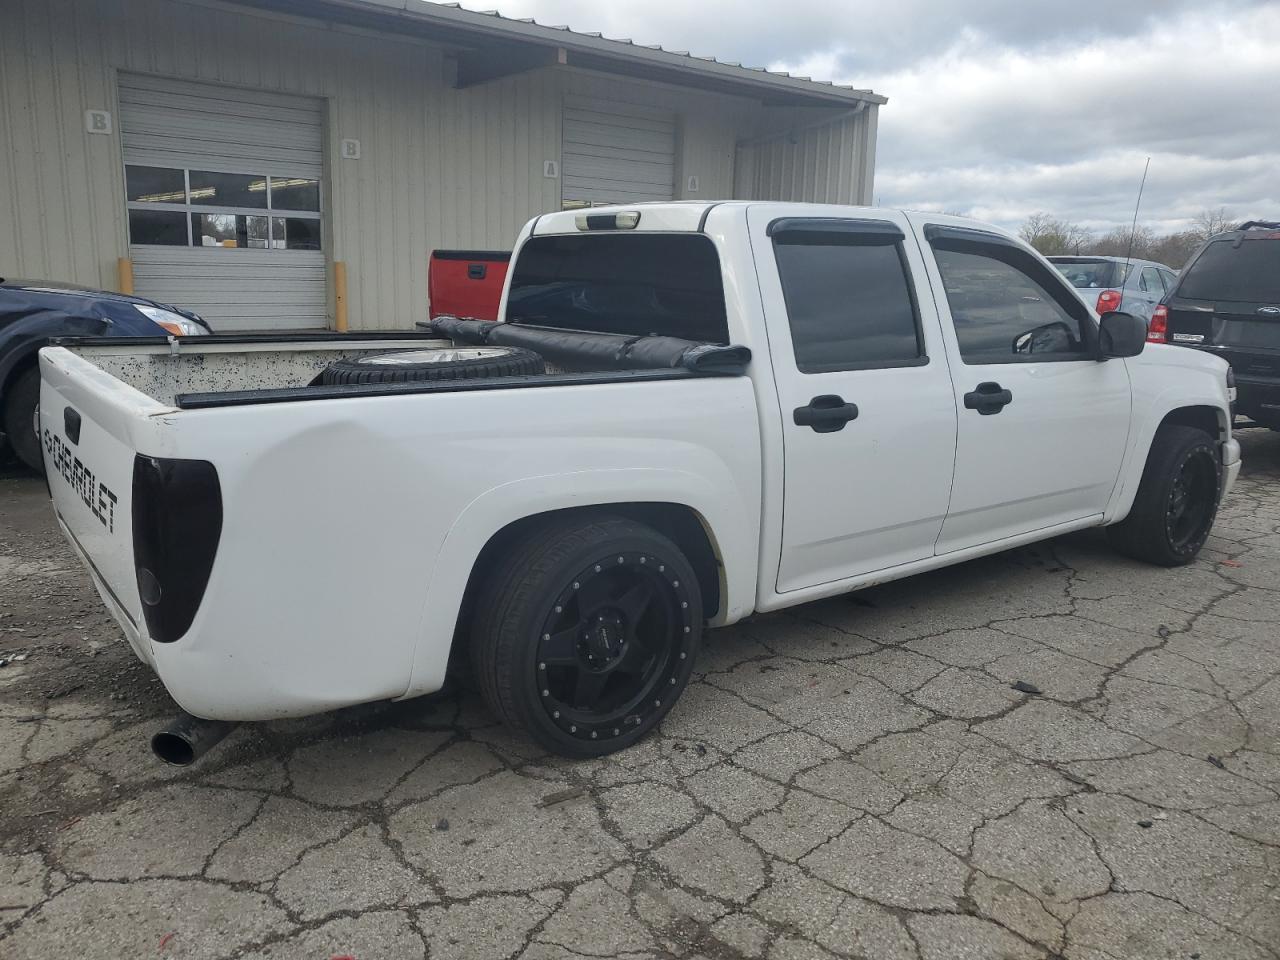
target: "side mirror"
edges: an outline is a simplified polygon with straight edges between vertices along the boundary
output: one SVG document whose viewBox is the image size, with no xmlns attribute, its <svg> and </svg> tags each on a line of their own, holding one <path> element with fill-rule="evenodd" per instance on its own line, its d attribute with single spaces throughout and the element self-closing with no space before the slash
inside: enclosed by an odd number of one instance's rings
<svg viewBox="0 0 1280 960">
<path fill-rule="evenodd" d="M 1113 311 L 1103 314 L 1100 320 L 1098 359 L 1133 357 L 1139 355 L 1145 347 L 1147 332 L 1147 323 L 1142 319 L 1124 312 Z"/>
</svg>

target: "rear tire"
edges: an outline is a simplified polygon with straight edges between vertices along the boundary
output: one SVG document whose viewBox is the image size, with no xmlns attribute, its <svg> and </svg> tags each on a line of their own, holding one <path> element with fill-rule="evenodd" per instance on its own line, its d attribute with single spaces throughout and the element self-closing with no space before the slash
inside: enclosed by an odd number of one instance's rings
<svg viewBox="0 0 1280 960">
<path fill-rule="evenodd" d="M 36 433 L 34 422 L 40 391 L 40 376 L 38 367 L 32 367 L 21 374 L 12 382 L 6 393 L 3 415 L 4 431 L 7 435 L 10 446 L 19 460 L 33 470 L 43 474 L 43 465 L 39 438 Z"/>
<path fill-rule="evenodd" d="M 1171 567 L 1190 563 L 1198 554 L 1213 525 L 1221 491 L 1222 469 L 1216 440 L 1203 431 L 1189 426 L 1166 424 L 1158 429 L 1150 450 L 1132 509 L 1124 521 L 1107 528 L 1110 543 L 1119 553 L 1154 564 Z"/>
<path fill-rule="evenodd" d="M 692 568 L 676 544 L 653 529 L 623 518 L 599 517 L 555 521 L 538 526 L 509 550 L 478 595 L 470 644 L 475 679 L 487 704 L 502 720 L 556 754 L 578 758 L 602 756 L 636 743 L 662 720 L 687 685 L 700 644 L 703 625 L 701 595 Z"/>
</svg>

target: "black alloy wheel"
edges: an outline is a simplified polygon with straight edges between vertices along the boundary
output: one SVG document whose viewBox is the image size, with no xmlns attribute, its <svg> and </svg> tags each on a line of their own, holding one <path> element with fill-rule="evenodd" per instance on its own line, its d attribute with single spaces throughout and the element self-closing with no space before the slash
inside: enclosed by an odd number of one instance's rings
<svg viewBox="0 0 1280 960">
<path fill-rule="evenodd" d="M 510 725 L 523 730 L 548 749 L 567 756 L 599 756 L 632 744 L 659 723 L 688 683 L 703 628 L 701 594 L 690 565 L 677 546 L 655 530 L 627 519 L 582 517 L 541 526 L 512 547 L 477 598 L 471 648 L 475 677 L 490 707 Z"/>
<path fill-rule="evenodd" d="M 1212 529 L 1221 495 L 1221 477 L 1220 446 L 1216 438 L 1203 430 L 1182 424 L 1164 424 L 1156 431 L 1130 512 L 1125 519 L 1107 528 L 1108 538 L 1118 551 L 1136 559 L 1163 566 L 1184 565 L 1195 559 Z"/>
<path fill-rule="evenodd" d="M 566 733 L 593 739 L 617 737 L 642 723 L 644 716 L 660 709 L 671 687 L 676 685 L 682 659 L 688 654 L 680 649 L 680 637 L 692 635 L 694 626 L 689 617 L 689 586 L 658 557 L 636 552 L 615 554 L 611 552 L 576 573 L 555 600 L 544 623 L 537 649 L 537 682 L 544 711 Z"/>
<path fill-rule="evenodd" d="M 1219 469 L 1214 454 L 1202 447 L 1198 447 L 1190 452 L 1182 462 L 1171 486 L 1166 509 L 1166 531 L 1171 547 L 1178 552 L 1183 552 L 1193 545 L 1198 548 L 1208 534 L 1216 514 Z"/>
</svg>

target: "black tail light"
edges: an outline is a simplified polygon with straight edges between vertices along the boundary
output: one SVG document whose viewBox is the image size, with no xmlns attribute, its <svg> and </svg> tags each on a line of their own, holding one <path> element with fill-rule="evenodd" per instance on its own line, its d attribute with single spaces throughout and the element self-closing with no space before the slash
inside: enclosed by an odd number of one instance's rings
<svg viewBox="0 0 1280 960">
<path fill-rule="evenodd" d="M 134 559 L 138 587 L 149 634 L 155 642 L 170 643 L 187 633 L 205 592 L 220 539 L 222 523 L 222 504 L 219 480 L 215 468 L 208 461 L 155 458 L 137 455 L 134 462 L 132 515 Z"/>
</svg>

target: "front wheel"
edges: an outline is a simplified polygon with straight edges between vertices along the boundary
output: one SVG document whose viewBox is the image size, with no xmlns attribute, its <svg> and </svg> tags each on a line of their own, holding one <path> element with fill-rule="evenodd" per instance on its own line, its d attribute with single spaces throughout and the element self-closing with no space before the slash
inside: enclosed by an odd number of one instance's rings
<svg viewBox="0 0 1280 960">
<path fill-rule="evenodd" d="M 1214 523 L 1220 494 L 1222 468 L 1217 444 L 1212 436 L 1197 428 L 1170 424 L 1159 427 L 1152 444 L 1131 512 L 1125 520 L 1107 529 L 1112 546 L 1123 554 L 1158 565 L 1175 566 L 1187 564 L 1197 556 Z"/>
<path fill-rule="evenodd" d="M 32 469 L 42 473 L 43 467 L 39 438 L 36 432 L 35 415 L 39 400 L 40 386 L 40 376 L 38 367 L 33 367 L 20 374 L 11 384 L 4 401 L 3 428 L 8 437 L 9 443 L 19 460 Z"/>
<path fill-rule="evenodd" d="M 687 685 L 699 647 L 702 624 L 701 594 L 691 566 L 675 543 L 647 526 L 622 518 L 575 519 L 538 527 L 508 552 L 478 597 L 470 648 L 476 678 L 488 705 L 509 725 L 523 731 L 548 750 L 569 757 L 597 757 L 632 745 L 660 722 Z"/>
</svg>

